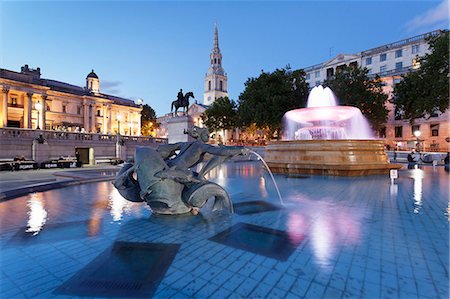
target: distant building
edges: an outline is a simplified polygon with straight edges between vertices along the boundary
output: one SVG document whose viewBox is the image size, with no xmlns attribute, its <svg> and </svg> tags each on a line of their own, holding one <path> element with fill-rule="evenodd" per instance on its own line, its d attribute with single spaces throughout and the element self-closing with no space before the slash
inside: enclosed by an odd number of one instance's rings
<svg viewBox="0 0 450 299">
<path fill-rule="evenodd" d="M 426 39 L 427 37 L 439 35 L 444 32 L 440 30 L 436 30 L 428 33 L 416 36 L 353 54 L 340 54 L 328 61 L 305 68 L 306 76 L 306 80 L 309 84 L 311 88 L 321 84 L 328 79 L 332 79 L 341 68 L 346 66 L 365 67 L 369 70 L 369 76 L 379 76 L 385 85 L 383 89 L 392 98 L 394 87 L 401 80 L 401 76 L 416 69 L 421 68 L 417 58 L 429 53 L 429 48 Z M 436 150 L 447 151 L 449 146 L 449 123 L 450 117 L 448 109 L 445 113 L 435 113 L 428 119 L 417 119 L 412 126 L 408 120 L 401 119 L 401 111 L 396 111 L 395 107 L 387 101 L 386 106 L 390 111 L 386 127 L 381 129 L 378 133 L 380 138 L 386 138 L 386 142 L 389 146 L 393 147 L 397 146 L 404 149 L 415 148 L 417 139 L 412 132 L 417 130 L 421 130 L 420 143 L 421 150 Z"/>
<path fill-rule="evenodd" d="M 228 97 L 227 85 L 227 75 L 224 70 L 222 66 L 222 55 L 219 46 L 218 29 L 216 23 L 215 27 L 214 38 L 214 46 L 210 55 L 210 66 L 205 76 L 204 101 L 202 102 L 206 105 L 211 105 L 217 98 L 224 97 Z"/>
<path fill-rule="evenodd" d="M 141 125 L 141 107 L 128 99 L 106 94 L 100 92 L 100 80 L 93 70 L 86 76 L 86 87 L 81 87 L 54 80 L 41 78 L 40 68 L 32 69 L 24 65 L 19 72 L 4 69 L 0 69 L 0 84 L 3 92 L 0 119 L 0 127 L 12 127 L 29 129 L 64 130 L 75 132 L 81 132 L 111 134 L 119 132 L 123 135 L 139 136 Z"/>
</svg>

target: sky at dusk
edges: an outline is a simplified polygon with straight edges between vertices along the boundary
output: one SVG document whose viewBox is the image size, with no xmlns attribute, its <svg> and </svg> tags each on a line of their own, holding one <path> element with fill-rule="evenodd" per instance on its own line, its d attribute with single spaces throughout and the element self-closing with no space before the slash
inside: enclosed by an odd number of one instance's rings
<svg viewBox="0 0 450 299">
<path fill-rule="evenodd" d="M 198 101 L 203 102 L 204 77 L 209 65 L 209 55 L 213 46 L 214 24 L 217 20 L 219 31 L 219 44 L 223 57 L 223 66 L 228 76 L 228 90 L 230 98 L 236 100 L 244 89 L 244 83 L 250 77 L 257 77 L 261 71 L 272 71 L 290 64 L 293 69 L 302 68 L 323 62 L 341 53 L 354 53 L 437 29 L 448 29 L 448 1 L 435 1 L 257 1 L 214 1 L 167 1 L 163 2 L 149 1 L 64 1 L 0 2 L 0 22 L 1 42 L 0 67 L 19 72 L 22 65 L 27 64 L 32 68 L 41 67 L 41 77 L 83 86 L 87 75 L 93 68 L 100 78 L 101 92 L 135 100 L 141 98 L 155 109 L 159 116 L 170 111 L 170 102 L 174 100 L 180 87 L 185 91 L 193 91 Z"/>
</svg>

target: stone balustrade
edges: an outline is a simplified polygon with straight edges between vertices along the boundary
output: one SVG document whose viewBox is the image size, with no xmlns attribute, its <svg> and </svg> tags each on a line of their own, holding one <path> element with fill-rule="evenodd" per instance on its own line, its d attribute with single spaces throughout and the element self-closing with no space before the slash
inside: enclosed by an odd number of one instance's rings
<svg viewBox="0 0 450 299">
<path fill-rule="evenodd" d="M 134 144 L 163 143 L 167 143 L 167 139 L 163 138 L 157 138 L 146 136 L 132 136 L 105 134 L 84 133 L 78 132 L 73 132 L 50 130 L 38 130 L 18 128 L 0 128 L 0 138 L 13 138 L 28 139 L 32 140 L 40 137 L 40 134 L 46 141 L 55 140 L 63 140 L 84 141 L 117 142 L 118 137 L 125 142 L 129 142 Z"/>
</svg>

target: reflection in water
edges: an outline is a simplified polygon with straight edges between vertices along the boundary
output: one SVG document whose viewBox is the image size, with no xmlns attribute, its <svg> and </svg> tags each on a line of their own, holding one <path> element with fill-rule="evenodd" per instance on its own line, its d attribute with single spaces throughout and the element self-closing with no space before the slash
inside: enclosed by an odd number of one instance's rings
<svg viewBox="0 0 450 299">
<path fill-rule="evenodd" d="M 398 185 L 392 181 L 391 180 L 390 189 L 390 198 L 395 200 L 397 198 L 398 192 Z"/>
<path fill-rule="evenodd" d="M 328 270 L 332 270 L 332 266 L 330 262 L 339 246 L 346 245 L 353 245 L 360 242 L 361 228 L 362 219 L 364 215 L 360 210 L 348 207 L 340 206 L 325 199 L 319 200 L 312 200 L 301 194 L 296 194 L 288 199 L 298 204 L 298 210 L 291 211 L 287 222 L 288 234 L 293 241 L 303 238 L 305 234 L 309 237 L 316 262 L 321 267 Z"/>
<path fill-rule="evenodd" d="M 27 203 L 29 210 L 27 213 L 28 215 L 27 232 L 33 233 L 33 235 L 37 235 L 41 231 L 43 227 L 46 222 L 48 214 L 44 207 L 43 201 L 40 195 L 42 193 L 34 193 L 30 194 L 30 198 Z"/>
<path fill-rule="evenodd" d="M 423 170 L 418 168 L 416 168 L 411 171 L 413 180 L 414 180 L 414 185 L 413 189 L 414 189 L 413 193 L 414 201 L 414 213 L 419 213 L 422 207 L 422 181 L 424 177 Z"/>
<path fill-rule="evenodd" d="M 268 197 L 268 193 L 266 189 L 266 182 L 264 177 L 262 175 L 260 178 L 260 182 L 259 186 L 262 197 L 266 198 Z"/>
<path fill-rule="evenodd" d="M 140 216 L 140 208 L 133 208 L 134 206 L 139 207 L 143 205 L 139 203 L 134 203 L 127 200 L 121 196 L 117 189 L 113 188 L 110 194 L 109 199 L 108 206 L 110 209 L 110 213 L 113 218 L 113 221 L 121 221 L 123 218 L 123 213 L 130 215 L 133 211 L 135 216 Z"/>
</svg>

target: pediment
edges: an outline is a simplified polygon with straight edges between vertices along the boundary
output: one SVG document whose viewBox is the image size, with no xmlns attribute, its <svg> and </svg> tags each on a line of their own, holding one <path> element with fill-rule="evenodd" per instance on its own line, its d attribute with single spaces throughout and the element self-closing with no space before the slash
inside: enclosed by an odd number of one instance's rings
<svg viewBox="0 0 450 299">
<path fill-rule="evenodd" d="M 347 62 L 350 60 L 354 60 L 359 58 L 359 56 L 358 55 L 350 54 L 339 54 L 332 59 L 324 63 L 323 67 L 332 66 L 342 63 Z"/>
</svg>

